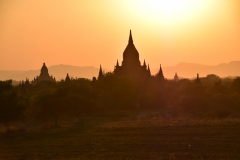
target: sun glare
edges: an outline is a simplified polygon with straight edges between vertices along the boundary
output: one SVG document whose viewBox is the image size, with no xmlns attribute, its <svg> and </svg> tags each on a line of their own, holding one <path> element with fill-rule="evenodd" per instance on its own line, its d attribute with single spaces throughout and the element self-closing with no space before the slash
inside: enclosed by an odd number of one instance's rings
<svg viewBox="0 0 240 160">
<path fill-rule="evenodd" d="M 160 22 L 165 24 L 166 25 L 176 23 L 178 23 L 182 21 L 186 21 L 188 19 L 192 18 L 192 17 L 197 15 L 199 12 L 203 12 L 204 8 L 208 3 L 208 1 L 204 0 L 134 0 L 130 1 L 132 2 L 131 6 L 135 9 L 136 14 L 147 20 L 149 20 L 154 21 L 158 23 Z"/>
</svg>

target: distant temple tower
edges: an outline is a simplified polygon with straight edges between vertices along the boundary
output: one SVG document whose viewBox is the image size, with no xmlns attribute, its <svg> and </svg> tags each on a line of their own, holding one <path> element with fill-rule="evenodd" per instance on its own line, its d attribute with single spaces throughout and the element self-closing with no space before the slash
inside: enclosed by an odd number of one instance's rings
<svg viewBox="0 0 240 160">
<path fill-rule="evenodd" d="M 178 75 L 177 74 L 176 72 L 174 76 L 174 81 L 178 81 L 179 79 Z"/>
<path fill-rule="evenodd" d="M 195 80 L 196 85 L 197 84 L 201 84 L 200 77 L 199 79 L 199 74 L 197 72 L 197 78 Z"/>
<path fill-rule="evenodd" d="M 161 65 L 160 63 L 160 68 L 158 73 L 156 75 L 157 79 L 158 77 L 160 81 L 163 81 L 164 79 L 164 77 Z"/>
<path fill-rule="evenodd" d="M 145 60 L 144 61 L 143 65 L 141 65 L 139 58 L 139 54 L 135 46 L 134 45 L 131 31 L 130 29 L 129 41 L 128 39 L 128 44 L 123 53 L 123 57 L 122 66 L 119 65 L 118 60 L 113 73 L 119 76 L 120 76 L 135 78 L 151 77 L 151 73 L 148 65 L 148 69 Z"/>
<path fill-rule="evenodd" d="M 48 68 L 46 66 L 44 62 L 43 65 L 41 69 L 40 76 L 35 77 L 37 78 L 34 77 L 34 81 L 33 79 L 32 84 L 36 84 L 41 81 L 50 81 L 55 82 L 55 80 L 56 82 L 55 77 L 50 76 L 48 72 Z"/>
<path fill-rule="evenodd" d="M 102 69 L 100 64 L 100 66 L 98 78 L 98 80 L 104 77 L 104 75 Z"/>
<path fill-rule="evenodd" d="M 71 80 L 68 74 L 68 72 L 65 79 L 66 84 L 67 82 L 68 84 Z"/>
</svg>

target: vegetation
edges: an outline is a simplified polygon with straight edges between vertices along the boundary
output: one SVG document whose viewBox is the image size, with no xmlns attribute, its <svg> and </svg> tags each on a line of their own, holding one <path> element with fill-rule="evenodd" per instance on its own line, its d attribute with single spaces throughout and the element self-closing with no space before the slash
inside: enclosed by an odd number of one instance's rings
<svg viewBox="0 0 240 160">
<path fill-rule="evenodd" d="M 23 113 L 29 105 L 28 100 L 28 96 L 18 94 L 18 89 L 12 86 L 12 81 L 10 80 L 6 80 L 8 81 L 0 81 L 0 122 L 7 124 L 19 119 L 22 115 Z"/>
<path fill-rule="evenodd" d="M 240 78 L 221 78 L 215 75 L 209 75 L 200 79 L 200 81 L 187 79 L 173 80 L 160 80 L 156 77 L 134 81 L 129 78 L 121 78 L 111 73 L 107 73 L 98 79 L 93 78 L 93 80 L 73 78 L 69 81 L 63 81 L 53 82 L 43 81 L 34 85 L 23 83 L 13 87 L 11 80 L 0 81 L 0 159 L 14 159 L 18 158 L 27 159 L 70 159 L 74 158 L 79 159 L 123 159 L 187 159 L 222 159 L 239 159 L 238 151 L 240 138 L 238 128 L 240 120 Z"/>
<path fill-rule="evenodd" d="M 40 121 L 54 120 L 55 127 L 57 127 L 59 118 L 63 117 L 74 117 L 78 118 L 82 116 L 94 116 L 106 115 L 110 111 L 130 110 L 134 109 L 139 110 L 159 110 L 168 108 L 172 108 L 180 113 L 190 114 L 200 116 L 206 116 L 214 114 L 222 118 L 238 114 L 240 110 L 240 77 L 234 79 L 222 78 L 212 74 L 202 78 L 199 80 L 181 79 L 177 81 L 171 80 L 160 81 L 157 77 L 152 77 L 147 79 L 135 80 L 128 78 L 120 78 L 110 72 L 104 75 L 98 80 L 94 79 L 91 81 L 87 79 L 73 79 L 66 81 L 63 80 L 58 82 L 44 81 L 40 82 L 35 85 L 21 83 L 21 84 L 15 87 L 11 84 L 11 80 L 3 81 L 0 82 L 0 92 L 1 96 L 0 103 L 0 121 L 4 123 L 15 121 L 24 117 L 26 121 L 31 118 Z"/>
</svg>

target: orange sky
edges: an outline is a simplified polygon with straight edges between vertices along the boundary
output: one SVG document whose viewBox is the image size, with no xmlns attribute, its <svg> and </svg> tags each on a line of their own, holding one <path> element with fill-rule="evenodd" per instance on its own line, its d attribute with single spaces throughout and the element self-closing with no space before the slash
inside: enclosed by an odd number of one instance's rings
<svg viewBox="0 0 240 160">
<path fill-rule="evenodd" d="M 128 40 L 129 30 L 132 29 L 134 43 L 140 54 L 140 59 L 142 63 L 144 59 L 150 64 L 150 68 L 158 68 L 160 63 L 164 66 L 175 65 L 181 62 L 188 62 L 212 65 L 225 62 L 240 60 L 240 0 L 191 0 L 196 2 L 196 4 L 177 4 L 169 4 L 159 3 L 155 0 L 142 1 L 134 0 L 48 0 L 0 0 L 0 70 L 24 70 L 39 69 L 44 61 L 49 66 L 59 64 L 66 64 L 80 66 L 94 66 L 98 67 L 101 63 L 104 68 L 112 69 L 117 60 L 122 61 L 122 54 L 127 44 Z"/>
</svg>

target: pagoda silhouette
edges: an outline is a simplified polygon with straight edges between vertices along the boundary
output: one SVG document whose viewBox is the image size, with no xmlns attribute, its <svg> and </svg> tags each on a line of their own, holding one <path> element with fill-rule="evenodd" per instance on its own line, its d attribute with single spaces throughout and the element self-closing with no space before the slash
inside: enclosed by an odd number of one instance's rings
<svg viewBox="0 0 240 160">
<path fill-rule="evenodd" d="M 35 77 L 34 78 L 31 84 L 35 85 L 36 84 L 39 82 L 44 81 L 50 81 L 55 82 L 55 80 L 56 82 L 55 77 L 49 75 L 48 70 L 48 69 L 45 64 L 44 62 L 43 65 L 41 69 L 40 75 Z"/>
<path fill-rule="evenodd" d="M 134 79 L 144 78 L 151 77 L 151 74 L 149 64 L 147 67 L 145 60 L 144 61 L 142 66 L 141 63 L 139 59 L 139 54 L 133 42 L 133 40 L 131 31 L 130 29 L 130 33 L 128 43 L 123 53 L 123 58 L 122 65 L 119 65 L 118 59 L 116 64 L 114 67 L 114 74 L 119 76 L 120 77 L 126 77 Z M 102 69 L 100 65 L 99 75 L 98 78 L 102 77 L 103 75 Z"/>
<path fill-rule="evenodd" d="M 138 79 L 139 80 L 152 77 L 151 76 L 151 73 L 149 65 L 150 64 L 146 65 L 145 59 L 142 66 L 141 63 L 139 59 L 139 53 L 136 48 L 133 42 L 132 33 L 130 29 L 130 33 L 128 43 L 123 53 L 123 58 L 122 65 L 119 65 L 118 59 L 116 65 L 115 64 L 113 73 L 118 76 L 121 77 L 127 77 L 136 80 Z M 161 80 L 164 80 L 164 78 L 161 66 L 160 64 L 160 68 L 158 74 L 155 76 Z M 98 79 L 101 79 L 104 75 L 100 64 Z"/>
</svg>

